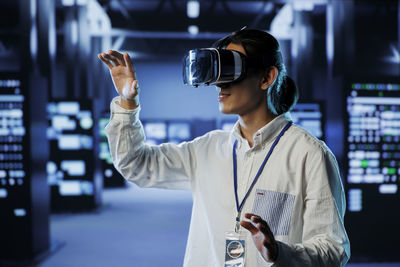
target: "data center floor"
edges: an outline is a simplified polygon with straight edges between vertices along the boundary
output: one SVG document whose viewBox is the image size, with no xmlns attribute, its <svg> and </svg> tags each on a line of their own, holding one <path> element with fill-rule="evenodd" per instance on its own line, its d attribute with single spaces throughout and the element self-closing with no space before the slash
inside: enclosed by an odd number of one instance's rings
<svg viewBox="0 0 400 267">
<path fill-rule="evenodd" d="M 62 246 L 49 256 L 37 266 L 42 267 L 72 267 L 89 266 L 104 267 L 108 266 L 131 267 L 182 266 L 190 218 L 192 201 L 190 192 L 152 189 L 140 189 L 133 185 L 124 188 L 112 189 L 105 189 L 103 195 L 103 206 L 95 212 L 85 213 L 56 214 L 51 216 L 51 238 L 53 242 Z M 400 263 L 368 263 L 347 264 L 348 267 L 391 267 L 400 266 Z"/>
</svg>

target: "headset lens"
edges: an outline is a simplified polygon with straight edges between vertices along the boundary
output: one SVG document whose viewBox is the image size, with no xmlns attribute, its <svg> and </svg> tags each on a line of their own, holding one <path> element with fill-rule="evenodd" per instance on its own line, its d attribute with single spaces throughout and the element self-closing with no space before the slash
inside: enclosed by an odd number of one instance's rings
<svg viewBox="0 0 400 267">
<path fill-rule="evenodd" d="M 217 78 L 216 76 L 218 72 L 217 69 L 217 64 L 218 66 L 216 51 L 212 50 L 204 49 L 197 49 L 189 51 L 184 60 L 184 66 L 183 71 L 184 71 L 183 75 L 184 83 L 189 85 L 196 86 L 202 84 L 208 84 Z"/>
</svg>

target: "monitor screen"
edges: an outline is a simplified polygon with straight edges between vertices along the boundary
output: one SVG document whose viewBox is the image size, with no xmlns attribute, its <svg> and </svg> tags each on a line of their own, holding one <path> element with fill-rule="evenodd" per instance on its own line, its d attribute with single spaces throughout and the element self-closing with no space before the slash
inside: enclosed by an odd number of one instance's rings
<svg viewBox="0 0 400 267">
<path fill-rule="evenodd" d="M 48 182 L 51 189 L 51 204 L 52 210 L 75 210 L 92 205 L 95 192 L 94 187 L 94 143 L 93 132 L 94 124 L 90 101 L 65 100 L 48 102 L 47 108 L 49 125 L 47 132 L 47 137 L 50 144 L 50 158 L 47 167 Z"/>
<path fill-rule="evenodd" d="M 168 142 L 179 143 L 190 140 L 192 136 L 191 133 L 191 126 L 189 122 L 169 122 L 168 125 Z"/>
<path fill-rule="evenodd" d="M 26 209 L 30 209 L 30 204 L 24 196 L 29 195 L 29 190 L 30 186 L 29 182 L 27 161 L 30 157 L 27 143 L 28 135 L 26 128 L 29 116 L 23 113 L 26 111 L 26 99 L 21 87 L 21 82 L 17 73 L 8 73 L 0 72 L 0 207 L 0 211 L 4 220 L 12 221 L 14 216 L 24 216 Z M 8 212 L 12 210 L 20 215 Z"/>
<path fill-rule="evenodd" d="M 110 115 L 108 111 L 102 111 L 102 115 L 99 119 L 98 123 L 99 127 L 100 140 L 98 144 L 99 146 L 98 152 L 98 156 L 101 161 L 101 167 L 103 179 L 103 184 L 104 188 L 115 187 L 121 187 L 125 186 L 125 180 L 118 172 L 114 167 L 112 157 L 110 151 L 108 142 L 105 131 L 105 128 L 109 122 Z"/>
<path fill-rule="evenodd" d="M 41 253 L 49 250 L 49 237 L 48 190 L 43 173 L 43 162 L 48 156 L 45 135 L 45 129 L 42 124 L 47 121 L 41 115 L 43 111 L 41 101 L 45 102 L 46 88 L 38 88 L 34 87 L 42 84 L 29 72 L 27 67 L 22 67 L 21 71 L 9 71 L 5 69 L 13 69 L 14 62 L 3 62 L 3 68 L 0 72 L 0 218 L 0 266 L 15 265 L 24 265 L 25 260 L 40 258 Z M 14 52 L 19 52 L 18 48 Z M 37 88 L 40 92 L 35 92 Z"/>
<path fill-rule="evenodd" d="M 321 102 L 309 101 L 311 102 L 307 102 L 297 103 L 290 113 L 293 122 L 307 130 L 316 137 L 323 140 L 324 138 L 324 124 L 323 107 Z M 219 128 L 226 131 L 231 131 L 235 124 L 237 120 L 222 120 Z"/>
<path fill-rule="evenodd" d="M 143 126 L 146 137 L 146 143 L 150 144 L 154 144 L 154 145 L 163 143 L 167 141 L 167 123 L 164 121 L 142 121 Z"/>
<path fill-rule="evenodd" d="M 323 119 L 322 104 L 317 102 L 313 102 L 303 102 L 297 103 L 290 113 L 294 123 L 304 128 L 316 137 L 323 140 L 324 138 Z"/>
<path fill-rule="evenodd" d="M 231 131 L 236 123 L 236 121 L 234 120 L 223 120 L 222 122 L 221 120 L 220 127 L 218 127 L 222 130 L 227 131 Z"/>
<path fill-rule="evenodd" d="M 400 194 L 399 190 L 400 178 L 400 85 L 392 83 L 352 83 L 347 94 L 346 139 L 346 174 L 345 178 L 347 198 L 347 214 L 348 231 L 353 248 L 352 253 L 356 259 L 364 257 L 368 258 L 372 257 L 376 260 L 399 260 L 400 256 L 393 246 L 400 235 L 400 215 L 396 208 L 400 203 Z M 379 247 L 368 245 L 376 242 L 380 243 Z M 367 233 L 369 242 L 364 242 Z M 383 237 L 385 242 L 379 242 Z"/>
</svg>

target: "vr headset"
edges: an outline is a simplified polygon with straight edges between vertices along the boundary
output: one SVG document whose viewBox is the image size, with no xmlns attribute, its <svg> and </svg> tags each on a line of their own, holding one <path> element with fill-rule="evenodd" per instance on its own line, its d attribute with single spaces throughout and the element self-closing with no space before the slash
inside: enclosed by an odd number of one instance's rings
<svg viewBox="0 0 400 267">
<path fill-rule="evenodd" d="M 212 85 L 226 83 L 230 83 L 235 81 L 239 81 L 244 78 L 249 67 L 270 66 L 276 65 L 278 59 L 282 62 L 280 50 L 264 56 L 256 57 L 247 57 L 243 54 L 236 51 L 217 48 L 201 48 L 199 49 L 190 50 L 185 56 L 183 62 L 183 80 L 184 84 L 196 87 L 200 85 Z"/>
<path fill-rule="evenodd" d="M 211 85 L 221 83 L 227 83 L 235 81 L 243 77 L 244 76 L 245 64 L 244 55 L 236 51 L 212 48 L 203 48 L 191 50 L 185 55 L 183 62 L 183 80 L 184 84 L 194 86 L 196 87 L 200 85 Z"/>
</svg>

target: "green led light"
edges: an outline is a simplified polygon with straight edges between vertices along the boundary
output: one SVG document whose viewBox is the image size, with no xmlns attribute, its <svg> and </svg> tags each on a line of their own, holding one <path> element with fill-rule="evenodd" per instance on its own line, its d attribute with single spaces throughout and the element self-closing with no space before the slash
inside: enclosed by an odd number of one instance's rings
<svg viewBox="0 0 400 267">
<path fill-rule="evenodd" d="M 400 90 L 400 84 L 381 83 L 376 83 L 378 84 L 372 83 L 354 83 L 350 85 L 353 90 L 361 90 L 359 89 L 366 90 L 382 90 L 389 91 L 396 90 Z"/>
<path fill-rule="evenodd" d="M 388 173 L 389 175 L 393 175 L 396 174 L 396 168 L 388 168 Z"/>
<path fill-rule="evenodd" d="M 361 167 L 363 168 L 367 168 L 368 166 L 368 160 L 361 160 Z"/>
</svg>

